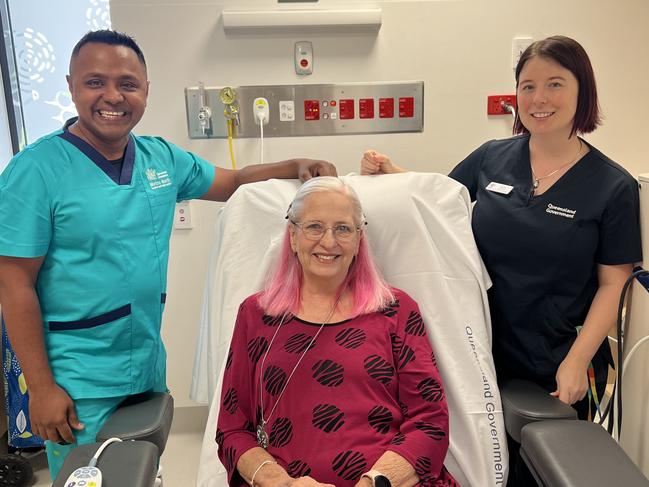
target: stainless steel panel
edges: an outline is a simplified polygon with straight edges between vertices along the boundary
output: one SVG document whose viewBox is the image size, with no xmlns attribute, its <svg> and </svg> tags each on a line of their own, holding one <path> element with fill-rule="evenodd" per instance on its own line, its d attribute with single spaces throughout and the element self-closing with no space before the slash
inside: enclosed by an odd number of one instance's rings
<svg viewBox="0 0 649 487">
<path fill-rule="evenodd" d="M 248 86 L 233 87 L 237 94 L 237 99 L 240 109 L 239 125 L 235 127 L 234 138 L 251 138 L 259 136 L 260 128 L 254 121 L 253 110 L 253 100 L 258 97 L 264 97 L 268 100 L 270 108 L 270 119 L 268 124 L 264 126 L 264 137 L 316 136 L 408 132 L 423 132 L 423 105 L 424 85 L 422 81 L 357 83 Z M 205 87 L 205 100 L 211 110 L 212 116 L 212 129 L 204 134 L 201 130 L 198 117 L 200 106 L 199 86 L 185 89 L 189 138 L 227 138 L 227 125 L 223 114 L 225 107 L 219 98 L 220 87 Z M 319 100 L 320 120 L 305 120 L 304 100 Z M 279 101 L 294 101 L 295 120 L 291 121 L 280 120 Z M 379 118 L 379 98 L 392 98 L 394 102 L 394 116 L 390 118 Z M 340 99 L 354 99 L 354 118 L 345 120 L 339 118 Z M 374 99 L 374 117 L 361 119 L 359 111 L 359 102 L 361 98 Z M 413 97 L 413 116 L 409 118 L 399 117 L 399 98 Z M 331 101 L 335 101 L 335 106 L 331 106 Z"/>
</svg>

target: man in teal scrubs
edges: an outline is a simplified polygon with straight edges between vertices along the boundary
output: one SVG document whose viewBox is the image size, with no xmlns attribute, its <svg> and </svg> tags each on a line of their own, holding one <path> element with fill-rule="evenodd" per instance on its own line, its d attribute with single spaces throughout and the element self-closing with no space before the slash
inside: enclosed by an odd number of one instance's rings
<svg viewBox="0 0 649 487">
<path fill-rule="evenodd" d="M 130 132 L 144 114 L 149 86 L 144 55 L 131 37 L 111 31 L 99 31 L 86 34 L 73 49 L 67 83 L 79 115 L 60 130 L 44 137 L 17 154 L 0 177 L 0 301 L 10 339 L 22 367 L 30 393 L 30 418 L 33 432 L 45 439 L 53 479 L 69 449 L 77 444 L 93 442 L 98 428 L 125 397 L 150 390 L 166 390 L 165 351 L 159 331 L 165 299 L 169 245 L 175 202 L 193 198 L 224 201 L 242 184 L 267 179 L 335 175 L 335 168 L 327 162 L 302 159 L 252 166 L 236 171 L 218 168 L 160 138 L 135 136 Z"/>
</svg>

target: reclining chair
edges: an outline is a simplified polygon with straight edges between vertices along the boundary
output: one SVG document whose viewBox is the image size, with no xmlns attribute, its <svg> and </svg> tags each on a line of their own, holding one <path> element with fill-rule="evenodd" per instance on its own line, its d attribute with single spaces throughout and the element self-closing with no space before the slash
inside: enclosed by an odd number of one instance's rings
<svg viewBox="0 0 649 487">
<path fill-rule="evenodd" d="M 500 389 L 507 432 L 520 446 L 520 456 L 539 486 L 544 487 L 589 487 L 597 485 L 618 485 L 628 487 L 649 487 L 649 481 L 604 428 L 593 422 L 578 420 L 574 409 L 548 394 L 543 388 L 533 383 L 520 380 L 513 380 L 500 385 Z"/>
<path fill-rule="evenodd" d="M 123 402 L 111 416 L 96 437 L 97 443 L 83 445 L 76 448 L 68 455 L 52 487 L 67 487 L 66 481 L 72 472 L 81 467 L 87 466 L 96 451 L 105 440 L 115 437 L 122 439 L 121 443 L 110 444 L 99 458 L 97 466 L 102 472 L 102 487 L 156 487 L 162 485 L 161 472 L 159 465 L 159 459 L 164 450 L 173 418 L 173 398 L 167 393 L 144 393 L 132 397 Z"/>
</svg>

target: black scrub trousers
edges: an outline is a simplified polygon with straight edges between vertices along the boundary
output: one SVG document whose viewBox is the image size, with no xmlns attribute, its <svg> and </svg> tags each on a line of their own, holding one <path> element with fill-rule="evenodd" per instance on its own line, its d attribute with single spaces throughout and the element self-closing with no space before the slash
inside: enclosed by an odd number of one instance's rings
<svg viewBox="0 0 649 487">
<path fill-rule="evenodd" d="M 577 336 L 578 329 L 584 322 L 598 287 L 597 264 L 610 265 L 633 263 L 642 259 L 639 223 L 639 198 L 637 182 L 628 172 L 590 145 L 590 151 L 544 193 L 538 196 L 533 196 L 528 134 L 486 143 L 471 154 L 452 171 L 450 176 L 466 186 L 475 202 L 472 225 L 478 247 L 493 283 L 488 293 L 493 327 L 493 351 L 498 379 L 521 378 L 538 383 L 550 392 L 556 390 L 555 374 Z M 612 362 L 610 348 L 605 340 L 592 360 L 600 399 L 605 386 L 608 367 Z M 588 415 L 588 397 L 574 405 L 581 419 Z"/>
</svg>

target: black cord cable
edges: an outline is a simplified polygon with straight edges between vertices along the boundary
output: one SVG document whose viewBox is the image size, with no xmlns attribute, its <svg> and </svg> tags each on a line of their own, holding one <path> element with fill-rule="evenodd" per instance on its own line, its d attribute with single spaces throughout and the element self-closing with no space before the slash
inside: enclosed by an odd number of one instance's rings
<svg viewBox="0 0 649 487">
<path fill-rule="evenodd" d="M 640 267 L 636 267 L 626 280 L 620 295 L 617 318 L 617 363 L 616 384 L 615 382 L 613 393 L 600 422 L 600 425 L 609 414 L 611 415 L 607 429 L 611 435 L 614 422 L 615 400 L 615 392 L 617 389 L 617 420 L 618 442 L 621 436 L 622 414 L 622 388 L 623 356 L 624 325 L 622 317 L 628 290 L 634 279 L 640 276 L 649 276 L 649 272 Z"/>
</svg>

